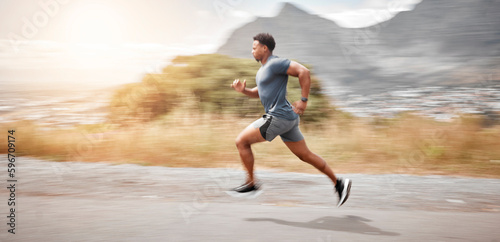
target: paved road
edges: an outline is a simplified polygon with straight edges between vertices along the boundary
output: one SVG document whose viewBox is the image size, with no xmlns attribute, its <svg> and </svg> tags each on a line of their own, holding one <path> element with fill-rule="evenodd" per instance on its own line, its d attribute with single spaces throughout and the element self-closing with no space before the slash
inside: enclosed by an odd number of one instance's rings
<svg viewBox="0 0 500 242">
<path fill-rule="evenodd" d="M 258 176 L 264 183 L 265 193 L 253 200 L 231 198 L 223 191 L 238 184 L 243 180 L 243 171 L 234 168 L 204 169 L 149 167 L 134 165 L 113 165 L 102 163 L 64 162 L 51 162 L 22 157 L 17 160 L 16 207 L 16 235 L 9 234 L 7 224 L 9 189 L 0 189 L 0 213 L 1 219 L 0 241 L 343 241 L 500 241 L 500 179 L 476 179 L 433 176 L 341 174 L 354 180 L 351 197 L 343 207 L 335 208 L 336 199 L 329 181 L 321 175 L 259 171 Z M 1 175 L 6 186 L 7 172 Z M 0 164 L 6 168 L 5 156 Z"/>
</svg>

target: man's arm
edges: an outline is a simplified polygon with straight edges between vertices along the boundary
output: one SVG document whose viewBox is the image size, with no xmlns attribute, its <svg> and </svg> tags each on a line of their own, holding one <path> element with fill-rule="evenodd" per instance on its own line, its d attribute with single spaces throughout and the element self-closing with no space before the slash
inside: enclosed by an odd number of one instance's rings
<svg viewBox="0 0 500 242">
<path fill-rule="evenodd" d="M 287 74 L 296 77 L 298 77 L 301 88 L 301 93 L 302 97 L 307 98 L 308 98 L 310 90 L 311 81 L 310 76 L 310 72 L 307 68 L 300 64 L 294 61 L 291 61 L 290 65 L 287 71 Z M 305 110 L 307 106 L 307 102 L 299 101 L 293 103 L 294 109 L 294 110 L 297 114 L 302 115 Z"/>
<path fill-rule="evenodd" d="M 246 80 L 245 80 L 242 82 L 239 81 L 239 79 L 236 79 L 231 86 L 233 88 L 237 91 L 242 93 L 250 97 L 255 98 L 259 98 L 258 88 L 257 87 L 251 88 L 253 89 L 246 88 Z"/>
</svg>

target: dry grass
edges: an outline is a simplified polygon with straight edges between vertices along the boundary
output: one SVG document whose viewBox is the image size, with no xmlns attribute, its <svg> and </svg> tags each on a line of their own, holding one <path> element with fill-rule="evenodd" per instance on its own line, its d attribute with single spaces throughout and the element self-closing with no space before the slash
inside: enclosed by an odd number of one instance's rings
<svg viewBox="0 0 500 242">
<path fill-rule="evenodd" d="M 458 175 L 480 177 L 500 178 L 500 126 L 481 128 L 481 117 L 463 117 L 450 123 L 444 123 L 410 115 L 403 115 L 395 119 L 372 121 L 351 118 L 345 120 L 339 117 L 321 125 L 302 124 L 301 128 L 312 151 L 320 155 L 331 165 L 335 172 L 344 173 L 393 173 Z M 104 124 L 82 126 L 71 129 L 47 129 L 28 122 L 1 124 L 3 130 L 15 129 L 16 145 L 17 154 L 59 161 L 73 160 L 95 162 L 127 163 L 179 167 L 224 167 L 228 165 L 239 165 L 239 157 L 233 142 L 238 133 L 256 118 L 243 119 L 210 115 L 196 115 L 181 113 L 173 113 L 157 121 L 146 124 L 134 124 L 124 128 Z M 291 171 L 318 173 L 314 168 L 300 161 L 290 152 L 278 137 L 274 142 L 254 145 L 257 168 L 269 168 Z M 1 153 L 7 153 L 7 139 L 0 140 Z"/>
</svg>

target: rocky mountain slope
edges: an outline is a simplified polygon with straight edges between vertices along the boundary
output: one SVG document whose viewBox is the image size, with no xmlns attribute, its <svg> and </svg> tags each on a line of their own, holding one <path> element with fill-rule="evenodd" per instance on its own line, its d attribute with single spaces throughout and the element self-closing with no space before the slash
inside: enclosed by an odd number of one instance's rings
<svg viewBox="0 0 500 242">
<path fill-rule="evenodd" d="M 260 17 L 234 31 L 223 46 L 216 52 L 236 57 L 252 58 L 251 51 L 252 37 L 259 32 L 269 32 L 275 37 L 277 44 L 274 54 L 312 65 L 314 73 L 323 80 L 326 90 L 334 96 L 347 92 L 367 93 L 382 92 L 397 86 L 459 86 L 484 85 L 484 75 L 490 76 L 489 80 L 498 83 L 500 68 L 500 0 L 491 0 L 469 1 L 465 0 L 451 1 L 424 0 L 412 11 L 400 13 L 390 20 L 367 28 L 352 29 L 342 28 L 332 21 L 309 13 L 289 3 L 285 3 L 277 17 Z"/>
</svg>

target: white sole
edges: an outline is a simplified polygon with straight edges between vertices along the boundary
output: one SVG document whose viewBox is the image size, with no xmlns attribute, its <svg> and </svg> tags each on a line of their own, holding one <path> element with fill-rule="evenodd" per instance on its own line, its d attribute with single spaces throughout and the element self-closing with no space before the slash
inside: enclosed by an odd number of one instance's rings
<svg viewBox="0 0 500 242">
<path fill-rule="evenodd" d="M 344 181 L 344 187 L 342 192 L 342 196 L 341 199 L 340 199 L 337 207 L 339 207 L 343 205 L 348 198 L 350 194 L 350 190 L 351 188 L 352 182 L 351 180 L 346 178 Z"/>
</svg>

